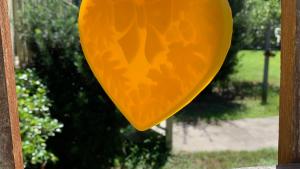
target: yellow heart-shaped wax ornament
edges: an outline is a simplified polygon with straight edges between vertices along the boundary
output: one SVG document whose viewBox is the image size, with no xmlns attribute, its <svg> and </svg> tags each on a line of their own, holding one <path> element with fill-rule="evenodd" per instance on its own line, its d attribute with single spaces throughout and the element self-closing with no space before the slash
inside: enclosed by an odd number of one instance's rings
<svg viewBox="0 0 300 169">
<path fill-rule="evenodd" d="M 134 127 L 140 130 L 145 130 L 175 114 L 200 93 L 211 81 L 219 70 L 223 63 L 230 46 L 233 26 L 231 11 L 228 0 L 83 0 L 80 8 L 79 23 L 80 39 L 85 56 L 94 74 L 106 92 L 118 108 Z"/>
</svg>

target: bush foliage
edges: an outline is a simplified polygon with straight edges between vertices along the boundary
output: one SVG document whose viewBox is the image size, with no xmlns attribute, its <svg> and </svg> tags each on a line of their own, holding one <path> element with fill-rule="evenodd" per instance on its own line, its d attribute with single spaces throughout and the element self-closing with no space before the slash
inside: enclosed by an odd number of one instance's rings
<svg viewBox="0 0 300 169">
<path fill-rule="evenodd" d="M 16 84 L 18 100 L 18 110 L 20 114 L 20 126 L 22 139 L 23 151 L 24 162 L 27 167 L 37 165 L 44 165 L 48 162 L 53 162 L 57 161 L 57 157 L 52 153 L 46 149 L 46 141 L 52 136 L 61 131 L 62 124 L 55 119 L 51 118 L 49 110 L 51 106 L 51 103 L 47 96 L 47 89 L 46 87 L 37 76 L 34 70 L 30 69 L 24 70 L 18 70 L 16 74 Z"/>
</svg>

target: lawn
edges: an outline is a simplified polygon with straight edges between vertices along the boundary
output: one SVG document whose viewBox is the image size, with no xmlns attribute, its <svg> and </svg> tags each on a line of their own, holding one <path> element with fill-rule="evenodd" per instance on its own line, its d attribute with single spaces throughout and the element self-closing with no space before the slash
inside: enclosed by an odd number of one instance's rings
<svg viewBox="0 0 300 169">
<path fill-rule="evenodd" d="M 185 154 L 185 153 L 173 155 L 167 162 L 163 168 L 164 169 L 172 169 L 176 168 L 181 169 L 229 169 L 248 166 L 267 166 L 276 165 L 277 161 L 277 151 L 274 149 L 264 149 L 259 151 L 249 152 L 245 151 L 235 152 L 231 151 L 215 152 L 207 152 L 193 153 Z"/>
<path fill-rule="evenodd" d="M 237 66 L 237 71 L 232 77 L 233 80 L 238 81 L 244 81 L 261 82 L 263 77 L 264 60 L 263 51 L 254 51 L 244 50 L 246 51 L 241 51 L 238 55 L 239 60 L 239 64 Z M 279 86 L 280 84 L 280 52 L 276 52 L 276 56 L 270 58 L 269 73 L 269 83 L 272 85 Z"/>
<path fill-rule="evenodd" d="M 236 101 L 242 103 L 245 107 L 244 112 L 236 114 L 235 118 L 243 118 L 247 117 L 251 118 L 260 117 L 264 117 L 278 115 L 279 111 L 279 97 L 280 75 L 280 52 L 275 52 L 275 56 L 270 58 L 269 71 L 269 82 L 270 88 L 269 86 L 268 105 L 262 105 L 260 100 L 261 90 L 261 84 L 263 77 L 264 62 L 264 58 L 263 51 L 243 51 L 238 54 L 239 62 L 237 66 L 237 72 L 231 77 L 233 81 L 237 83 L 240 82 L 244 82 L 248 83 L 257 84 L 259 88 L 256 93 L 254 91 L 254 97 L 247 97 L 243 100 Z"/>
<path fill-rule="evenodd" d="M 233 120 L 245 118 L 254 118 L 275 116 L 278 115 L 279 105 L 279 96 L 280 74 L 280 53 L 276 51 L 276 56 L 270 59 L 269 74 L 269 80 L 270 88 L 269 86 L 268 104 L 264 105 L 261 104 L 261 83 L 263 76 L 263 70 L 264 60 L 263 51 L 245 51 L 240 52 L 237 57 L 239 58 L 239 63 L 236 68 L 236 72 L 231 76 L 232 82 L 228 88 L 229 89 L 222 89 L 214 93 L 221 93 L 222 94 L 200 95 L 198 99 L 189 105 L 178 114 L 176 119 L 180 121 L 196 122 L 200 119 L 209 121 L 224 120 Z"/>
</svg>

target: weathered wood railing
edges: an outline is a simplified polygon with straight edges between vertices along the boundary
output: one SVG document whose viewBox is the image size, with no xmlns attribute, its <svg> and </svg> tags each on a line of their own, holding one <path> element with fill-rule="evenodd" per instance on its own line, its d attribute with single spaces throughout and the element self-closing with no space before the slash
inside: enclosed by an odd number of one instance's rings
<svg viewBox="0 0 300 169">
<path fill-rule="evenodd" d="M 13 55 L 9 21 L 7 4 L 8 5 L 6 0 L 0 0 L 0 169 L 23 169 L 22 155 L 22 151 L 20 135 L 19 128 L 19 120 L 17 112 L 17 103 L 14 73 Z"/>
</svg>

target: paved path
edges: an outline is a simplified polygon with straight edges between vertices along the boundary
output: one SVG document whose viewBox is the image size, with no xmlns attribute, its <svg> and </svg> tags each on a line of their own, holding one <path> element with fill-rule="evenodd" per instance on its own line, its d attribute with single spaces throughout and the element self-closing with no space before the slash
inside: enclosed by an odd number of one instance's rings
<svg viewBox="0 0 300 169">
<path fill-rule="evenodd" d="M 248 119 L 244 119 L 240 120 L 220 122 L 217 124 L 207 124 L 203 122 L 198 122 L 200 123 L 196 125 L 192 125 L 181 123 L 175 123 L 173 130 L 173 147 L 175 152 L 186 151 L 186 152 L 209 151 L 237 150 L 257 150 L 263 148 L 277 147 L 278 137 L 278 117 L 269 117 L 271 118 Z"/>
</svg>

